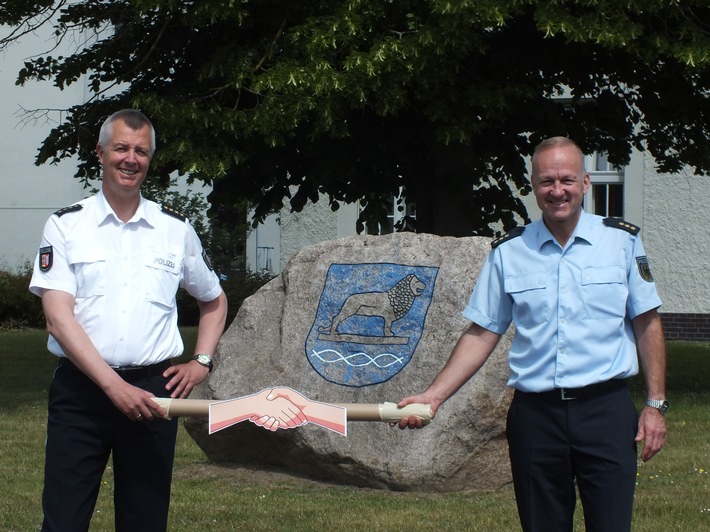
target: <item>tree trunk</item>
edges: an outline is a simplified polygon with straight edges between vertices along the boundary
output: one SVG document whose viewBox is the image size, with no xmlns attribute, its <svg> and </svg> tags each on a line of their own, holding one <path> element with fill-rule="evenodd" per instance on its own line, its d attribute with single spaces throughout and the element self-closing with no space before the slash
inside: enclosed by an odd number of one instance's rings
<svg viewBox="0 0 710 532">
<path fill-rule="evenodd" d="M 476 216 L 472 216 L 472 209 L 477 208 L 472 204 L 473 198 L 472 194 L 474 183 L 469 157 L 461 150 L 446 149 L 433 151 L 430 155 L 429 164 L 420 166 L 416 175 L 414 190 L 416 209 L 416 232 L 459 237 L 471 236 L 479 228 L 475 227 Z"/>
</svg>

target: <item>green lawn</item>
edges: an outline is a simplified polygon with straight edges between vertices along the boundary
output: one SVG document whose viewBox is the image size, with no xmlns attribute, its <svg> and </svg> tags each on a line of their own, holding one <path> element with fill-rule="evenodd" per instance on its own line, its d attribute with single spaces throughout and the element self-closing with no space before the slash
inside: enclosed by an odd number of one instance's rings
<svg viewBox="0 0 710 532">
<path fill-rule="evenodd" d="M 283 531 L 339 530 L 394 531 L 513 531 L 519 528 L 511 490 L 449 494 L 400 493 L 323 484 L 292 478 L 287 475 L 250 471 L 211 464 L 182 427 L 178 439 L 170 522 L 171 531 L 218 530 Z M 634 531 L 710 530 L 710 444 L 707 436 L 710 432 L 710 344 L 673 343 L 669 345 L 668 395 L 672 406 L 667 418 L 669 437 L 666 448 L 650 462 L 639 466 Z M 46 352 L 44 331 L 0 331 L 0 531 L 26 531 L 39 529 L 47 387 L 56 361 Z M 109 468 L 92 525 L 92 531 L 113 530 L 111 472 Z M 632 388 L 640 403 L 643 396 L 639 382 L 635 381 Z M 194 340 L 194 330 L 185 330 L 187 349 Z M 580 508 L 576 516 L 577 530 L 584 530 Z"/>
</svg>

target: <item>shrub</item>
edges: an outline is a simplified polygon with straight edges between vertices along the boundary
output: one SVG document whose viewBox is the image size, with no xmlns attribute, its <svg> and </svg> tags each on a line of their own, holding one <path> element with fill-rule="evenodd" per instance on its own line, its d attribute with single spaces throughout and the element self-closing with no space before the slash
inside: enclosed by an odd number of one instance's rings
<svg viewBox="0 0 710 532">
<path fill-rule="evenodd" d="M 30 293 L 28 289 L 32 273 L 32 264 L 28 262 L 15 271 L 0 271 L 0 329 L 6 329 L 30 327 L 44 327 L 45 321 L 40 298 Z"/>
</svg>

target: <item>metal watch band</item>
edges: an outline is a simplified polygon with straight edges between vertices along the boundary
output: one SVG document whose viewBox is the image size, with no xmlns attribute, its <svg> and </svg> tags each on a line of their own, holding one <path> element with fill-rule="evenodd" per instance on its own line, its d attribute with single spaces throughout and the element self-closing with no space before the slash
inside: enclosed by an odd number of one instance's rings
<svg viewBox="0 0 710 532">
<path fill-rule="evenodd" d="M 667 400 L 663 400 L 647 399 L 645 405 L 657 409 L 660 413 L 665 415 L 669 408 L 669 404 L 668 404 Z"/>
</svg>

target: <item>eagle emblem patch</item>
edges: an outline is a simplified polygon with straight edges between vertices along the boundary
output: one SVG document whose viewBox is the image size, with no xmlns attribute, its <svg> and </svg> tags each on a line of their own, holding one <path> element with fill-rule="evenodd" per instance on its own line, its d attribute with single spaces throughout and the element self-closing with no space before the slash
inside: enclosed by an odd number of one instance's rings
<svg viewBox="0 0 710 532">
<path fill-rule="evenodd" d="M 639 274 L 643 280 L 650 283 L 654 281 L 650 268 L 648 260 L 646 256 L 640 256 L 635 258 L 638 266 Z"/>
</svg>

